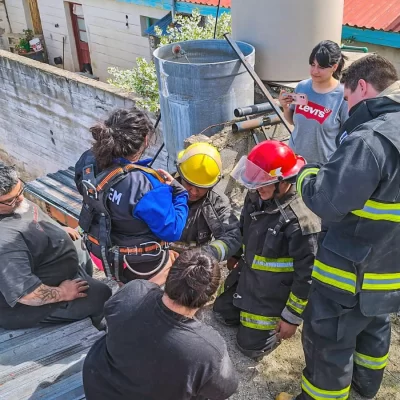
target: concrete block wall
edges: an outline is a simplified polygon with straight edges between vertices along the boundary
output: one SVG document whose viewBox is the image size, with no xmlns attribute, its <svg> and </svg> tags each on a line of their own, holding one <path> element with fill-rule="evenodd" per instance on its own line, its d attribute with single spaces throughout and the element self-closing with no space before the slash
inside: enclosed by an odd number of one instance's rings
<svg viewBox="0 0 400 400">
<path fill-rule="evenodd" d="M 111 0 L 81 0 L 87 31 L 93 72 L 100 80 L 105 81 L 110 77 L 106 70 L 110 67 L 119 67 L 123 69 L 133 68 L 137 57 L 151 58 L 148 36 L 142 36 L 143 26 L 141 17 L 160 19 L 166 15 L 167 11 L 152 7 L 139 6 L 135 4 L 118 2 Z M 65 69 L 78 72 L 79 68 L 75 42 L 68 3 L 62 0 L 38 0 L 38 4 L 42 22 L 44 36 L 49 56 L 49 62 L 53 63 L 54 57 L 62 56 L 62 38 L 65 37 L 64 61 Z"/>
<path fill-rule="evenodd" d="M 398 48 L 391 47 L 361 42 L 352 42 L 351 45 L 354 46 L 367 47 L 370 54 L 371 53 L 376 53 L 386 58 L 391 62 L 393 63 L 399 75 L 400 75 L 400 49 Z"/>
<path fill-rule="evenodd" d="M 120 107 L 133 107 L 135 98 L 105 83 L 99 82 L 28 59 L 9 52 L 0 50 L 0 159 L 15 163 L 26 178 L 34 178 L 74 165 L 82 152 L 90 147 L 91 139 L 89 128 L 98 121 L 103 120 L 111 110 Z"/>
</svg>

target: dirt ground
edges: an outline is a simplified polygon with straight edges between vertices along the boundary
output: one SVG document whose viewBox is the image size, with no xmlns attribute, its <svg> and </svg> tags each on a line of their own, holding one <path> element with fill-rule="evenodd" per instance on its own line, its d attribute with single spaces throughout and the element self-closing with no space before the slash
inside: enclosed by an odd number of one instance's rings
<svg viewBox="0 0 400 400">
<path fill-rule="evenodd" d="M 229 398 L 233 400 L 274 400 L 276 395 L 283 391 L 298 395 L 299 391 L 304 360 L 301 343 L 301 326 L 295 336 L 289 340 L 285 341 L 270 355 L 258 363 L 242 355 L 236 347 L 236 328 L 224 326 L 215 319 L 211 310 L 213 306 L 209 305 L 196 315 L 201 321 L 214 327 L 226 341 L 231 358 L 240 376 L 240 385 L 237 393 Z M 400 400 L 400 317 L 392 317 L 392 336 L 389 360 L 384 377 L 383 384 L 375 400 Z M 106 281 L 103 273 L 95 269 L 94 277 L 99 280 Z M 352 392 L 349 400 L 364 400 L 366 399 Z M 114 292 L 118 289 L 115 283 L 108 281 Z"/>
<path fill-rule="evenodd" d="M 304 366 L 304 360 L 301 343 L 301 329 L 299 329 L 295 336 L 289 340 L 285 341 L 271 354 L 260 362 L 256 363 L 244 356 L 236 349 L 235 342 L 236 328 L 222 326 L 213 316 L 209 307 L 200 314 L 199 318 L 216 329 L 226 340 L 231 357 L 241 377 L 241 382 L 238 392 L 229 399 L 236 400 L 274 400 L 276 395 L 282 391 L 294 394 L 299 394 L 302 370 Z M 393 317 L 392 324 L 392 337 L 389 361 L 385 372 L 383 384 L 375 400 L 400 400 L 400 317 Z M 366 399 L 352 392 L 349 400 L 362 400 Z"/>
</svg>

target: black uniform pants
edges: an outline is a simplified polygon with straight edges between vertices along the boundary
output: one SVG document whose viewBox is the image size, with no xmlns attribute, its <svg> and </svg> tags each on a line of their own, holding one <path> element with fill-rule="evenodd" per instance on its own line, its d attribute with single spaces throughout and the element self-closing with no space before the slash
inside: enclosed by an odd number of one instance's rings
<svg viewBox="0 0 400 400">
<path fill-rule="evenodd" d="M 238 325 L 237 340 L 237 345 L 240 351 L 248 357 L 255 359 L 259 359 L 273 351 L 278 344 L 274 330 L 275 326 L 271 326 L 267 320 L 271 318 L 249 313 L 236 307 L 233 303 L 240 275 L 240 268 L 235 268 L 228 276 L 218 292 L 218 295 L 214 303 L 213 310 L 217 318 L 227 325 Z"/>
<path fill-rule="evenodd" d="M 93 264 L 88 252 L 81 249 L 81 240 L 79 240 L 74 243 L 77 250 L 80 265 L 77 278 L 80 278 L 88 282 L 89 288 L 87 291 L 87 297 L 78 299 L 64 303 L 55 309 L 51 314 L 41 321 L 43 323 L 59 323 L 79 321 L 90 316 L 94 326 L 99 327 L 99 325 L 104 316 L 104 303 L 110 298 L 112 293 L 110 288 L 104 283 L 92 278 L 93 270 Z"/>
<path fill-rule="evenodd" d="M 302 393 L 296 398 L 299 400 L 328 398 L 333 399 L 347 399 L 351 385 L 364 397 L 373 398 L 379 390 L 387 361 L 390 342 L 391 329 L 389 315 L 384 315 L 373 317 L 365 317 L 360 310 L 359 303 L 353 308 L 346 308 L 326 297 L 314 288 L 310 295 L 308 305 L 305 311 L 302 338 L 306 363 L 306 367 L 303 372 L 302 385 Z"/>
</svg>

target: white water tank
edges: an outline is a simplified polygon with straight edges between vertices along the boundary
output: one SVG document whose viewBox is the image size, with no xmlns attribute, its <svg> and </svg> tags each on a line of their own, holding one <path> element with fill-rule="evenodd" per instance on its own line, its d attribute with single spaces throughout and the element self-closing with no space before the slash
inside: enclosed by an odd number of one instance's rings
<svg viewBox="0 0 400 400">
<path fill-rule="evenodd" d="M 244 41 L 253 45 L 256 49 L 256 71 L 262 80 L 280 82 L 298 81 L 309 77 L 309 65 L 308 58 L 314 46 L 323 40 L 332 40 L 340 45 L 343 19 L 344 0 L 232 0 L 231 10 L 232 14 L 232 35 L 235 40 Z"/>
</svg>

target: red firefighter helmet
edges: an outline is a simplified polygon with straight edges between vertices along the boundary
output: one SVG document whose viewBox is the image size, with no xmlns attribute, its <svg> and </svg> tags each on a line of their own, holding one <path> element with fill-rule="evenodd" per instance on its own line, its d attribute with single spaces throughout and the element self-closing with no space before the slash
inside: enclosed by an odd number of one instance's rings
<svg viewBox="0 0 400 400">
<path fill-rule="evenodd" d="M 256 189 L 260 187 L 276 183 L 282 180 L 286 180 L 295 177 L 306 162 L 304 158 L 295 154 L 291 148 L 280 141 L 269 140 L 258 144 L 251 151 L 247 157 L 243 156 L 230 175 L 239 182 L 249 189 Z"/>
</svg>

